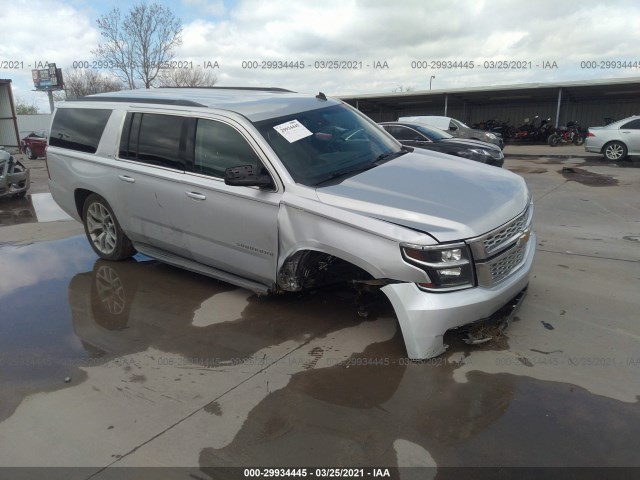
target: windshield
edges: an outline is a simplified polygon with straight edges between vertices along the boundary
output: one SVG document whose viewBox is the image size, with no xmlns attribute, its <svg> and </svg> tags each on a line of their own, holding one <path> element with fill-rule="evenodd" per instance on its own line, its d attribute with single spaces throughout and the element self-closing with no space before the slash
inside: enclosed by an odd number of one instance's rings
<svg viewBox="0 0 640 480">
<path fill-rule="evenodd" d="M 436 141 L 439 140 L 454 138 L 453 136 L 446 132 L 437 128 L 433 127 L 426 126 L 420 125 L 421 126 L 416 125 L 414 128 L 425 135 L 432 140 Z"/>
<path fill-rule="evenodd" d="M 343 105 L 335 105 L 329 107 L 308 111 L 255 123 L 256 127 L 279 157 L 295 181 L 308 186 L 313 186 L 345 174 L 352 173 L 374 167 L 380 160 L 401 152 L 401 147 L 379 127 L 354 110 Z"/>
</svg>

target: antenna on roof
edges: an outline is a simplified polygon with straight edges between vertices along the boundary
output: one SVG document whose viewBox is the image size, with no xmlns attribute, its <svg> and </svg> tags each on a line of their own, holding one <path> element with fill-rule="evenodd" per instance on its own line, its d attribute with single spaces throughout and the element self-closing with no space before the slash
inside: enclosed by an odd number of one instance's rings
<svg viewBox="0 0 640 480">
<path fill-rule="evenodd" d="M 326 95 L 322 92 L 318 92 L 320 93 L 317 95 L 316 94 L 316 98 L 326 101 L 327 99 Z"/>
</svg>

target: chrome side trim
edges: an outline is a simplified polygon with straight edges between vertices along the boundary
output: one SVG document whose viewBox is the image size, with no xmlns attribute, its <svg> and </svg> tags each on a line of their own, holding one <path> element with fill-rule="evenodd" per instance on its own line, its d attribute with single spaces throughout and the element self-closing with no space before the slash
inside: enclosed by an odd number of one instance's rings
<svg viewBox="0 0 640 480">
<path fill-rule="evenodd" d="M 176 255 L 146 244 L 135 242 L 134 246 L 138 252 L 165 263 L 182 268 L 220 280 L 252 291 L 258 294 L 263 295 L 270 293 L 273 289 L 267 286 L 230 273 L 219 270 Z"/>
</svg>

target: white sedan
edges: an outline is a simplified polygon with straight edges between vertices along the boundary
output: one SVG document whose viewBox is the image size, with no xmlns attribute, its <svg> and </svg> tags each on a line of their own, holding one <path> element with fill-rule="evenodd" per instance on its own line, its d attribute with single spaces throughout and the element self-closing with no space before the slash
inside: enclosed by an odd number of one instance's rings
<svg viewBox="0 0 640 480">
<path fill-rule="evenodd" d="M 640 155 L 640 115 L 636 115 L 601 127 L 589 127 L 584 145 L 586 152 L 602 153 L 607 160 L 614 161 L 619 161 L 624 159 L 629 155 Z"/>
</svg>

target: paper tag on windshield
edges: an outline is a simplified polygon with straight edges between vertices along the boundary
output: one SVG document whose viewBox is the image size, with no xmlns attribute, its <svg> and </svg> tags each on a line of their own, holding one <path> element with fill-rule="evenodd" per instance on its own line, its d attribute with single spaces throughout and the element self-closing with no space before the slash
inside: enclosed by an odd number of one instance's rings
<svg viewBox="0 0 640 480">
<path fill-rule="evenodd" d="M 292 143 L 301 139 L 312 135 L 312 132 L 310 131 L 297 120 L 294 120 L 272 127 L 279 133 L 290 143 Z"/>
</svg>

